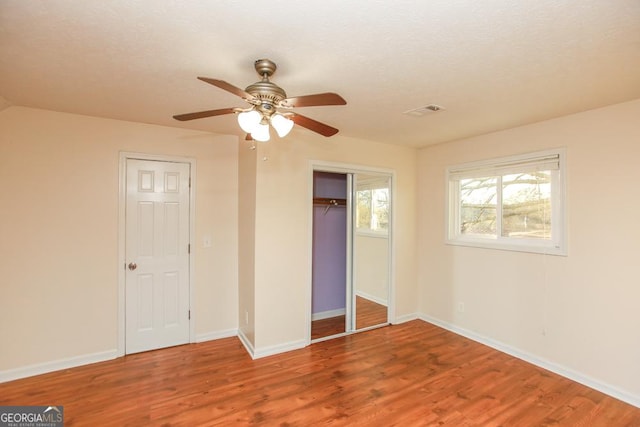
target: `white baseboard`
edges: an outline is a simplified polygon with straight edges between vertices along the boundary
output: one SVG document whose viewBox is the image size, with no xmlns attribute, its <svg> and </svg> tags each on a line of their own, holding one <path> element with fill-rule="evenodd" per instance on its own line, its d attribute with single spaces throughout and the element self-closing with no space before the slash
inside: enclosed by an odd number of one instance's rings
<svg viewBox="0 0 640 427">
<path fill-rule="evenodd" d="M 340 309 L 330 310 L 322 312 L 314 313 L 312 313 L 312 321 L 320 320 L 339 316 L 345 315 L 346 311 L 344 307 Z"/>
<path fill-rule="evenodd" d="M 252 359 L 256 359 L 302 348 L 307 345 L 307 341 L 303 340 L 270 346 L 262 348 L 256 349 L 240 329 L 238 332 L 238 337 L 248 352 Z"/>
<path fill-rule="evenodd" d="M 95 353 L 47 362 L 8 370 L 0 371 L 0 383 L 28 377 L 42 374 L 71 368 L 94 363 L 115 359 L 118 355 L 117 349 Z"/>
<path fill-rule="evenodd" d="M 253 358 L 255 359 L 269 356 L 286 352 L 303 348 L 308 344 L 306 340 L 300 340 L 287 343 L 279 344 L 256 349 L 254 351 Z"/>
<path fill-rule="evenodd" d="M 388 304 L 387 305 L 387 300 L 361 291 L 356 291 L 356 296 L 359 296 L 368 300 L 384 306 L 386 307 Z"/>
<path fill-rule="evenodd" d="M 254 359 L 257 358 L 253 355 L 255 354 L 254 348 L 252 344 L 241 329 L 238 329 L 238 337 L 245 348 L 253 360 Z"/>
<path fill-rule="evenodd" d="M 208 341 L 225 338 L 234 337 L 238 335 L 238 328 L 234 328 L 220 331 L 210 332 L 196 335 L 195 342 L 198 343 Z"/>
<path fill-rule="evenodd" d="M 415 320 L 421 319 L 421 317 L 416 313 L 411 313 L 409 314 L 404 315 L 400 316 L 398 316 L 390 323 L 395 324 L 400 324 Z"/>
<path fill-rule="evenodd" d="M 424 321 L 465 337 L 532 364 L 599 391 L 636 407 L 640 408 L 640 396 L 635 395 L 605 383 L 573 370 L 539 357 L 535 355 L 518 349 L 511 346 L 441 320 L 420 313 L 419 318 Z"/>
</svg>

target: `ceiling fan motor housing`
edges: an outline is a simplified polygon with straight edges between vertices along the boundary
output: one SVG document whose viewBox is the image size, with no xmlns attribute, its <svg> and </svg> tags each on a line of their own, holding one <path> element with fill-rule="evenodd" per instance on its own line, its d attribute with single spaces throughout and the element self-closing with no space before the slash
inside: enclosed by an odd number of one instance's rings
<svg viewBox="0 0 640 427">
<path fill-rule="evenodd" d="M 282 101 L 287 98 L 286 92 L 281 88 L 275 84 L 267 80 L 254 83 L 246 88 L 245 91 L 254 97 L 257 102 L 255 102 L 258 106 L 266 104 L 272 108 L 265 107 L 267 110 L 272 109 Z"/>
<path fill-rule="evenodd" d="M 268 59 L 258 59 L 254 64 L 256 71 L 259 75 L 263 76 L 263 80 L 252 84 L 247 87 L 245 91 L 254 97 L 255 104 L 260 111 L 269 116 L 277 111 L 275 107 L 283 100 L 287 98 L 286 92 L 279 86 L 269 81 L 269 77 L 274 74 L 277 68 L 276 64 L 272 61 Z"/>
</svg>

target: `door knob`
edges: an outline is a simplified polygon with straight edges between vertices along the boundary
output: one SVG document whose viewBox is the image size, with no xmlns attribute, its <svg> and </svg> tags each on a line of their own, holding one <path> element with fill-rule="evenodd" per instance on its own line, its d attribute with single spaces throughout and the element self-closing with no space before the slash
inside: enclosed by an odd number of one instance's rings
<svg viewBox="0 0 640 427">
<path fill-rule="evenodd" d="M 134 270 L 137 268 L 137 264 L 133 262 L 130 262 L 128 265 L 129 270 L 133 271 Z"/>
</svg>

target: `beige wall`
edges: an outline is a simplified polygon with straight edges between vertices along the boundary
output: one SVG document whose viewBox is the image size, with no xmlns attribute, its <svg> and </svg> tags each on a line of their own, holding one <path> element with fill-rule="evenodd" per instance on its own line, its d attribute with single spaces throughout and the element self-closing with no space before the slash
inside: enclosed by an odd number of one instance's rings
<svg viewBox="0 0 640 427">
<path fill-rule="evenodd" d="M 305 341 L 308 333 L 311 269 L 311 161 L 325 161 L 396 170 L 396 184 L 394 214 L 396 228 L 394 234 L 395 256 L 395 312 L 397 317 L 416 313 L 416 273 L 415 255 L 417 242 L 414 231 L 416 222 L 416 161 L 415 150 L 392 145 L 353 139 L 338 135 L 331 138 L 318 137 L 300 129 L 296 129 L 284 140 L 274 140 L 266 144 L 258 144 L 257 154 L 256 221 L 255 307 L 256 351 Z"/>
<path fill-rule="evenodd" d="M 419 153 L 419 224 L 420 263 L 419 273 L 420 309 L 426 316 L 506 345 L 524 353 L 611 388 L 615 392 L 640 402 L 640 340 L 638 335 L 640 290 L 637 268 L 640 237 L 638 218 L 640 211 L 640 169 L 637 164 L 640 153 L 640 100 L 424 149 Z M 565 257 L 503 251 L 445 245 L 445 168 L 450 165 L 489 158 L 523 153 L 555 147 L 566 147 L 567 159 L 568 245 L 569 255 Z M 458 302 L 465 302 L 465 312 L 456 312 Z"/>
<path fill-rule="evenodd" d="M 237 160 L 237 138 L 215 136 L 208 133 L 16 107 L 0 111 L 0 253 L 0 372 L 38 364 L 112 351 L 117 348 L 118 318 L 118 175 L 120 151 L 140 152 L 196 158 L 195 278 L 195 333 L 203 339 L 236 330 L 237 326 L 237 223 L 238 219 Z M 202 248 L 202 238 L 212 236 L 212 248 Z"/>
</svg>

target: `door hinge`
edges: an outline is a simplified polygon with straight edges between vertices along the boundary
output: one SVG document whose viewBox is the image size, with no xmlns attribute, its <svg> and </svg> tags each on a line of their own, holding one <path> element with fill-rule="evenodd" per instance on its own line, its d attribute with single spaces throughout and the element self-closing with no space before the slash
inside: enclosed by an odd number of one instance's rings
<svg viewBox="0 0 640 427">
<path fill-rule="evenodd" d="M 190 189 L 191 187 L 191 177 L 189 177 L 189 183 L 188 181 L 189 187 Z"/>
<path fill-rule="evenodd" d="M 188 310 L 188 319 L 190 320 L 191 319 L 190 310 Z"/>
<path fill-rule="evenodd" d="M 188 253 L 189 255 L 190 253 L 190 246 L 192 245 L 188 244 L 188 249 L 187 247 Z"/>
</svg>

